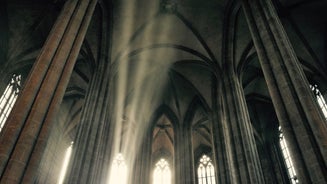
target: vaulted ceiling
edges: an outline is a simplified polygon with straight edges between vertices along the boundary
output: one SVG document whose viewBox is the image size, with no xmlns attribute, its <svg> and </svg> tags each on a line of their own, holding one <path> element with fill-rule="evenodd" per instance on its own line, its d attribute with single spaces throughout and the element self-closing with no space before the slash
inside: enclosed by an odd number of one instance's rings
<svg viewBox="0 0 327 184">
<path fill-rule="evenodd" d="M 234 67 L 242 78 L 246 96 L 256 95 L 269 100 L 269 96 L 243 12 L 239 2 L 235 1 L 213 0 L 202 1 L 194 0 L 112 0 L 112 7 L 105 11 L 111 11 L 112 17 L 103 18 L 103 7 L 98 6 L 94 15 L 63 102 L 63 112 L 69 116 L 65 125 L 70 132 L 77 125 L 86 92 L 95 68 L 98 64 L 100 55 L 108 54 L 112 65 L 112 74 L 113 78 L 111 82 L 114 108 L 121 108 L 121 117 L 127 117 L 132 121 L 140 123 L 148 122 L 157 113 L 164 117 L 174 115 L 178 122 L 171 122 L 168 117 L 159 119 L 153 136 L 165 139 L 172 136 L 170 131 L 160 127 L 170 124 L 179 124 L 183 126 L 192 126 L 197 132 L 200 141 L 194 144 L 209 144 L 210 131 L 205 124 L 211 123 L 210 118 L 213 99 L 212 90 L 219 82 L 220 72 L 223 68 L 222 58 L 224 57 L 223 46 L 227 41 L 232 43 L 233 48 Z M 63 0 L 12 0 L 1 2 L 0 7 L 0 40 L 1 46 L 0 56 L 1 74 L 20 72 L 26 76 L 34 62 L 64 2 Z M 326 81 L 327 57 L 327 18 L 326 14 L 327 2 L 323 0 L 275 0 L 274 3 L 295 50 L 310 79 L 322 84 Z M 109 51 L 101 51 L 102 20 L 111 20 L 111 41 Z M 233 35 L 231 40 L 226 39 L 226 33 Z"/>
</svg>

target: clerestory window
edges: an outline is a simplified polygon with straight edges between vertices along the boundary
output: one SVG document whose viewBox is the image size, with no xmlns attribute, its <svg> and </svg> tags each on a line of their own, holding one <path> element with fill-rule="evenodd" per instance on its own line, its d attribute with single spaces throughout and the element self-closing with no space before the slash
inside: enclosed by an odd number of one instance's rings
<svg viewBox="0 0 327 184">
<path fill-rule="evenodd" d="M 198 169 L 197 167 L 198 184 L 214 184 L 216 183 L 215 178 L 215 171 L 214 166 L 211 159 L 207 155 L 203 154 L 199 161 Z"/>
<path fill-rule="evenodd" d="M 70 146 L 67 148 L 64 159 L 63 163 L 59 177 L 58 184 L 62 184 L 64 181 L 65 177 L 68 167 L 70 161 L 71 153 L 72 155 L 73 142 L 71 142 Z"/>
<path fill-rule="evenodd" d="M 162 158 L 156 163 L 153 175 L 153 184 L 171 184 L 171 173 L 168 162 L 164 159 Z"/>
<path fill-rule="evenodd" d="M 125 184 L 127 183 L 127 179 L 128 175 L 127 166 L 124 159 L 123 155 L 120 152 L 115 158 L 113 161 L 111 171 L 110 178 L 110 182 L 108 183 L 117 184 Z"/>
<path fill-rule="evenodd" d="M 4 92 L 0 99 L 0 133 L 11 111 L 19 93 L 21 89 L 21 75 L 13 74 L 11 79 Z"/>
<path fill-rule="evenodd" d="M 327 105 L 325 100 L 323 96 L 318 88 L 318 85 L 314 84 L 315 85 L 310 85 L 310 87 L 313 92 L 320 107 L 326 119 L 327 119 Z"/>
<path fill-rule="evenodd" d="M 281 127 L 279 127 L 279 141 L 281 148 L 285 163 L 287 168 L 287 172 L 289 176 L 290 181 L 292 184 L 296 184 L 299 183 L 294 167 L 288 148 L 285 138 L 282 131 Z"/>
</svg>

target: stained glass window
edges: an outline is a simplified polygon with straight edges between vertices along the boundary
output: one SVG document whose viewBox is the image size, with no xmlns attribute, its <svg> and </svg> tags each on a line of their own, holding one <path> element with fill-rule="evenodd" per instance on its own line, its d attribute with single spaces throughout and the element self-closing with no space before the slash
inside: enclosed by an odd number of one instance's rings
<svg viewBox="0 0 327 184">
<path fill-rule="evenodd" d="M 204 155 L 200 158 L 198 168 L 197 167 L 198 184 L 214 184 L 216 183 L 215 178 L 215 170 L 211 160 L 207 155 Z"/>
</svg>

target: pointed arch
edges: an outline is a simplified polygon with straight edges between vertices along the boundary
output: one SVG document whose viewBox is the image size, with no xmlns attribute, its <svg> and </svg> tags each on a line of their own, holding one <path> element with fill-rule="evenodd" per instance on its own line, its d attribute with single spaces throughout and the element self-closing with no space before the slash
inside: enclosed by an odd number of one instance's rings
<svg viewBox="0 0 327 184">
<path fill-rule="evenodd" d="M 177 140 L 176 131 L 177 133 L 178 129 L 179 125 L 177 117 L 173 111 L 166 105 L 163 105 L 158 108 L 152 121 L 150 131 L 152 135 L 151 141 L 152 149 L 154 149 L 152 154 L 153 158 L 157 158 L 161 156 L 165 155 L 171 160 L 173 160 L 174 151 L 176 150 L 175 140 Z M 153 145 L 157 140 L 166 142 L 164 141 L 168 141 L 171 143 L 163 145 L 159 145 L 162 147 L 154 147 L 154 145 Z M 160 121 L 163 117 L 163 121 L 166 117 L 169 122 L 169 124 L 162 124 L 158 125 L 158 121 Z"/>
<path fill-rule="evenodd" d="M 205 101 L 202 96 L 198 95 L 195 95 L 187 109 L 186 114 L 185 112 L 185 117 L 183 121 L 183 127 L 189 129 L 191 129 L 192 125 L 192 121 L 194 117 L 196 111 L 200 108 L 201 108 L 209 115 L 211 111 L 209 106 Z"/>
<path fill-rule="evenodd" d="M 151 129 L 150 127 L 151 133 L 153 130 L 155 125 L 158 120 L 162 115 L 167 115 L 165 116 L 169 119 L 173 126 L 175 132 L 179 127 L 179 121 L 177 116 L 169 106 L 165 104 L 162 104 L 155 110 L 151 118 L 150 119 Z"/>
</svg>

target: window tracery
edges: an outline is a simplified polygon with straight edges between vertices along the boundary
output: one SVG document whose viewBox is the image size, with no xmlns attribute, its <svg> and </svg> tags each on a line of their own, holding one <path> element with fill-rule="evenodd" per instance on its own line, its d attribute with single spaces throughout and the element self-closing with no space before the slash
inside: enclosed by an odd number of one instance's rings
<svg viewBox="0 0 327 184">
<path fill-rule="evenodd" d="M 120 152 L 115 158 L 113 161 L 111 170 L 110 181 L 109 183 L 126 184 L 127 182 L 128 173 L 127 172 L 127 166 L 125 162 L 125 160 L 122 154 Z"/>
<path fill-rule="evenodd" d="M 215 170 L 211 160 L 208 156 L 204 154 L 200 159 L 199 162 L 198 169 L 197 167 L 198 184 L 214 184 L 216 183 L 215 178 Z"/>
<path fill-rule="evenodd" d="M 1 131 L 11 111 L 19 93 L 21 89 L 21 75 L 13 74 L 11 79 L 4 92 L 0 99 L 0 131 Z"/>
<path fill-rule="evenodd" d="M 162 158 L 156 163 L 153 175 L 153 184 L 171 184 L 171 173 L 168 162 L 164 159 Z"/>
</svg>

